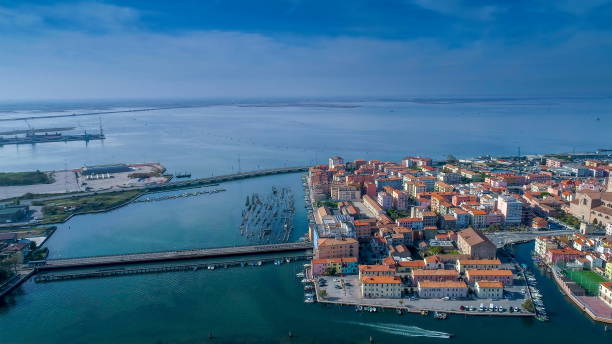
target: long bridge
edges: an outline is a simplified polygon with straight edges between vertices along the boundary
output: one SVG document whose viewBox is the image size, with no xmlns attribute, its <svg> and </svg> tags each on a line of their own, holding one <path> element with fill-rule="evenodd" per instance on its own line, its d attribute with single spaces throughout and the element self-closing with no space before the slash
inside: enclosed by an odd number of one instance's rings
<svg viewBox="0 0 612 344">
<path fill-rule="evenodd" d="M 38 263 L 33 263 L 38 271 L 106 266 L 149 263 L 199 259 L 235 256 L 241 256 L 263 254 L 312 250 L 313 246 L 311 242 L 295 242 L 293 243 L 288 243 L 261 245 L 226 247 L 167 251 L 116 255 L 83 257 L 81 258 L 51 259 Z"/>
</svg>

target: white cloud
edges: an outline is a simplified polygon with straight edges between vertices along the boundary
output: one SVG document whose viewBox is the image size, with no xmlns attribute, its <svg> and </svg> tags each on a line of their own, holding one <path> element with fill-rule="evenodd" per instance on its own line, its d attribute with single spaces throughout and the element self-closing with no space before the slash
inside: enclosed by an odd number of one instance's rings
<svg viewBox="0 0 612 344">
<path fill-rule="evenodd" d="M 421 7 L 429 10 L 451 16 L 476 20 L 481 20 L 486 21 L 494 19 L 495 14 L 502 10 L 498 6 L 488 5 L 481 5 L 467 6 L 462 0 L 448 0 L 444 1 L 440 0 L 411 0 L 412 2 Z"/>
<path fill-rule="evenodd" d="M 140 12 L 132 8 L 92 1 L 70 4 L 38 5 L 26 5 L 14 8 L 0 7 L 0 33 L 3 30 L 46 30 L 52 23 L 57 26 L 70 28 L 73 30 L 101 30 L 105 31 L 109 30 L 113 31 L 125 29 L 138 25 L 140 17 Z"/>
<path fill-rule="evenodd" d="M 18 25 L 23 28 L 36 29 L 35 33 L 0 35 L 0 100 L 59 98 L 237 97 L 434 95 L 514 94 L 527 95 L 611 93 L 612 68 L 609 63 L 612 37 L 598 32 L 574 32 L 565 40 L 536 37 L 508 46 L 503 41 L 491 39 L 476 41 L 458 48 L 449 48 L 434 39 L 404 40 L 389 40 L 353 37 L 286 37 L 282 40 L 260 34 L 222 31 L 197 31 L 161 34 L 138 29 L 140 13 L 132 9 L 89 2 L 70 7 L 39 7 L 29 12 L 0 9 L 0 34 L 3 26 Z M 46 23 L 52 19 L 76 25 L 89 25 L 90 30 L 53 29 Z M 450 11 L 447 7 L 437 11 Z M 544 41 L 554 42 L 543 46 Z"/>
</svg>

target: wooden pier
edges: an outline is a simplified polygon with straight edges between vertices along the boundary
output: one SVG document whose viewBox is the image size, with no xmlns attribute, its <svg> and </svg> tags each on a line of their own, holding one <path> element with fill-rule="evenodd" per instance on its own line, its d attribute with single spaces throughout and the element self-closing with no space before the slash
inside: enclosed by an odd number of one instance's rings
<svg viewBox="0 0 612 344">
<path fill-rule="evenodd" d="M 307 254 L 308 255 L 286 256 L 280 256 L 260 258 L 243 259 L 215 262 L 203 262 L 195 264 L 177 264 L 169 265 L 132 268 L 124 269 L 126 268 L 107 269 L 92 271 L 85 271 L 70 273 L 55 274 L 51 273 L 41 274 L 37 275 L 33 280 L 38 283 L 79 279 L 98 278 L 139 274 L 144 274 L 183 271 L 212 270 L 222 268 L 253 266 L 258 266 L 266 264 L 279 264 L 311 259 L 313 255 Z"/>
<path fill-rule="evenodd" d="M 308 251 L 312 250 L 313 246 L 311 242 L 297 242 L 293 243 L 288 243 L 261 245 L 228 247 L 204 249 L 181 250 L 130 254 L 61 259 L 49 259 L 36 265 L 37 271 L 103 266 L 134 264 L 157 262 L 184 260 L 249 255 L 287 252 Z"/>
</svg>

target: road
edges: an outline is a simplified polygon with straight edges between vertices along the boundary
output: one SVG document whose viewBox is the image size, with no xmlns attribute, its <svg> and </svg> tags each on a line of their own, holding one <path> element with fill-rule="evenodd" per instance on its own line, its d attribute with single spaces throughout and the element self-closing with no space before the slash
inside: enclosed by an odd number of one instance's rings
<svg viewBox="0 0 612 344">
<path fill-rule="evenodd" d="M 544 231 L 534 231 L 512 232 L 508 231 L 504 232 L 484 233 L 497 247 L 502 247 L 507 244 L 517 243 L 529 241 L 534 239 L 539 236 L 549 236 L 566 235 L 576 233 L 576 230 L 548 230 Z"/>
</svg>

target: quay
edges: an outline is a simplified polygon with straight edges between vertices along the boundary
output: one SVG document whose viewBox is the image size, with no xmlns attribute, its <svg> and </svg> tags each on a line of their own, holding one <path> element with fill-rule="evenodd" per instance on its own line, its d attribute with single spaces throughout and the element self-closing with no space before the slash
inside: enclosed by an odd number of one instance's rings
<svg viewBox="0 0 612 344">
<path fill-rule="evenodd" d="M 310 166 L 295 166 L 289 167 L 277 168 L 235 173 L 233 174 L 216 176 L 204 178 L 197 178 L 188 180 L 169 182 L 164 184 L 151 186 L 128 188 L 131 189 L 144 189 L 148 192 L 161 191 L 172 189 L 200 187 L 199 186 L 223 182 L 265 176 L 289 173 L 294 173 L 307 171 Z"/>
<path fill-rule="evenodd" d="M 144 274 L 183 271 L 195 271 L 203 269 L 213 270 L 217 268 L 223 268 L 253 266 L 260 266 L 266 264 L 273 264 L 277 265 L 297 261 L 312 259 L 312 254 L 305 255 L 289 256 L 280 256 L 260 258 L 246 258 L 234 260 L 217 262 L 204 262 L 193 264 L 178 264 L 159 266 L 128 268 L 105 269 L 101 270 L 58 274 L 49 273 L 37 275 L 33 280 L 38 283 L 79 279 L 98 278 L 139 274 Z"/>
<path fill-rule="evenodd" d="M 36 267 L 37 271 L 104 266 L 135 264 L 157 262 L 184 260 L 221 257 L 264 254 L 269 253 L 294 252 L 303 251 L 310 251 L 314 248 L 311 242 L 296 242 L 294 243 L 288 243 L 246 246 L 226 247 L 203 249 L 179 250 L 170 251 L 130 254 L 60 259 L 49 259 L 45 261 L 31 263 Z"/>
</svg>

